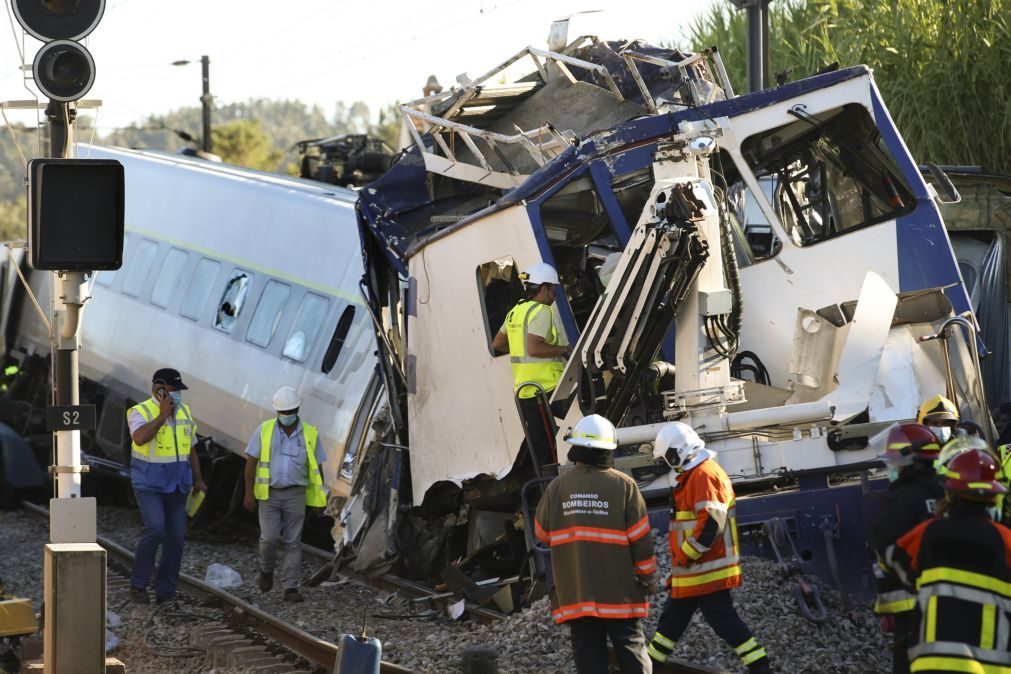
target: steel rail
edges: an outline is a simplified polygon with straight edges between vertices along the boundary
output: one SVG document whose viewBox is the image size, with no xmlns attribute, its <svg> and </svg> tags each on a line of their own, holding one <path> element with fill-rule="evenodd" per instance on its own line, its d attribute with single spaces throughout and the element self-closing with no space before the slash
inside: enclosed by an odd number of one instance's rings
<svg viewBox="0 0 1011 674">
<path fill-rule="evenodd" d="M 273 616 L 229 593 L 214 587 L 188 574 L 180 573 L 179 588 L 183 593 L 205 602 L 218 602 L 231 609 L 230 621 L 239 626 L 250 627 L 260 634 L 271 639 L 315 666 L 324 668 L 328 672 L 334 671 L 338 645 L 314 636 Z M 657 674 L 722 674 L 721 670 L 695 665 L 678 658 L 671 658 L 667 663 L 653 668 Z M 109 539 L 99 536 L 95 540 L 112 558 L 123 565 L 132 565 L 134 556 L 128 549 Z M 381 578 L 381 582 L 416 595 L 421 599 L 431 593 L 428 587 L 388 574 Z M 479 607 L 468 602 L 468 610 L 486 620 L 495 621 L 505 617 L 497 612 Z M 412 670 L 382 660 L 380 667 L 381 674 L 414 674 Z M 39 517 L 48 518 L 50 512 L 44 507 L 22 500 L 21 507 L 27 512 Z M 326 558 L 326 551 L 303 544 L 303 549 L 321 558 Z M 610 664 L 617 664 L 613 650 L 608 648 Z M 346 577 L 361 582 L 355 575 Z"/>
<path fill-rule="evenodd" d="M 238 625 L 251 627 L 257 632 L 273 640 L 314 665 L 329 671 L 334 671 L 338 648 L 336 644 L 316 637 L 275 617 L 229 593 L 214 587 L 190 575 L 182 573 L 179 579 L 179 590 L 201 601 L 216 601 L 231 609 L 231 617 Z M 115 561 L 125 565 L 132 565 L 135 556 L 128 549 L 105 537 L 99 536 L 95 540 Z M 411 670 L 383 661 L 379 670 L 384 674 L 412 674 Z M 44 507 L 22 501 L 22 509 L 39 517 L 49 518 L 49 511 Z"/>
</svg>

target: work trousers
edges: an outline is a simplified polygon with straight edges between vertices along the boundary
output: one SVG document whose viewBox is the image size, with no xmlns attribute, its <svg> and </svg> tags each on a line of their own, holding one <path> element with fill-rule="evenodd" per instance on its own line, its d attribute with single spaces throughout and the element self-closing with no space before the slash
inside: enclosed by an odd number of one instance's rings
<svg viewBox="0 0 1011 674">
<path fill-rule="evenodd" d="M 620 670 L 622 674 L 652 674 L 652 663 L 646 652 L 645 641 L 641 626 L 641 621 L 637 619 L 607 619 L 588 617 L 568 621 L 575 664 L 578 674 L 609 674 L 607 646 L 607 639 L 610 638 Z"/>
<path fill-rule="evenodd" d="M 917 637 L 916 630 L 917 626 L 916 611 L 912 610 L 894 614 L 893 641 L 893 674 L 910 674 L 910 664 L 908 654 L 908 649 L 917 644 Z"/>
<path fill-rule="evenodd" d="M 739 616 L 733 604 L 730 589 L 705 595 L 681 598 L 668 598 L 658 622 L 657 631 L 648 648 L 649 655 L 658 662 L 665 662 L 686 629 L 696 609 L 701 610 L 704 618 L 717 634 L 733 648 L 744 664 L 753 672 L 770 672 L 769 663 L 764 648 L 756 640 L 748 627 Z"/>
<path fill-rule="evenodd" d="M 305 495 L 306 486 L 294 486 L 283 488 L 270 487 L 268 500 L 257 500 L 260 529 L 259 551 L 260 555 L 260 568 L 263 573 L 272 574 L 277 566 L 277 553 L 279 545 L 283 551 L 283 559 L 281 571 L 281 583 L 285 590 L 298 588 L 301 578 L 302 551 L 300 544 L 306 509 Z"/>
<path fill-rule="evenodd" d="M 546 411 L 542 411 L 538 402 L 538 398 L 521 398 L 519 404 L 524 422 L 527 427 L 530 439 L 532 440 L 533 452 L 538 462 L 538 467 L 558 463 L 555 445 L 555 439 L 550 432 L 551 419 L 545 416 L 553 413 Z"/>
<path fill-rule="evenodd" d="M 134 566 L 131 576 L 131 586 L 145 590 L 154 570 L 156 554 L 160 545 L 161 551 L 155 583 L 155 595 L 157 599 L 168 599 L 174 595 L 178 584 L 186 522 L 185 505 L 187 494 L 179 492 L 169 494 L 144 490 L 135 490 L 135 496 L 141 515 L 144 527 L 136 546 Z"/>
</svg>

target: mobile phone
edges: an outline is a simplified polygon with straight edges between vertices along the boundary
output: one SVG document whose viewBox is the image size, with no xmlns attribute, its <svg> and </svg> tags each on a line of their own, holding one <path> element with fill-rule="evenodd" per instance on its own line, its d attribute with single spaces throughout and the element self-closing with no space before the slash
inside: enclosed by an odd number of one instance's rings
<svg viewBox="0 0 1011 674">
<path fill-rule="evenodd" d="M 164 399 L 168 398 L 168 394 L 167 390 L 163 386 L 162 388 L 158 388 L 156 392 L 160 400 L 164 400 Z"/>
</svg>

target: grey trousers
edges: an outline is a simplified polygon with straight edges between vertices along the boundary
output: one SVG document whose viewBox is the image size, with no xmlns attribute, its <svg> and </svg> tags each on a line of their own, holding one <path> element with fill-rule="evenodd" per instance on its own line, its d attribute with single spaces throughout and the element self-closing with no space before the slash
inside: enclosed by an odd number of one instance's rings
<svg viewBox="0 0 1011 674">
<path fill-rule="evenodd" d="M 259 551 L 260 555 L 260 570 L 264 573 L 273 573 L 277 565 L 277 553 L 279 544 L 283 551 L 283 560 L 281 570 L 281 583 L 285 590 L 298 588 L 301 577 L 302 552 L 300 542 L 306 512 L 305 487 L 271 488 L 268 499 L 258 501 L 258 515 L 260 527 Z"/>
</svg>

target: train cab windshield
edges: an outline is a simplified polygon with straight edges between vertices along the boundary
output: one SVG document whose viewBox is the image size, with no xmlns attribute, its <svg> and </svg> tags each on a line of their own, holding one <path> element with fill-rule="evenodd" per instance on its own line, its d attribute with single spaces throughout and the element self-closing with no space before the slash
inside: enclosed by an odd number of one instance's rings
<svg viewBox="0 0 1011 674">
<path fill-rule="evenodd" d="M 914 203 L 911 191 L 866 109 L 862 105 L 851 104 L 816 115 L 808 114 L 800 104 L 791 108 L 790 114 L 798 120 L 751 137 L 742 144 L 742 153 L 758 180 L 770 183 L 776 213 L 793 243 L 799 246 L 812 245 L 855 229 L 891 219 L 911 211 Z"/>
</svg>

